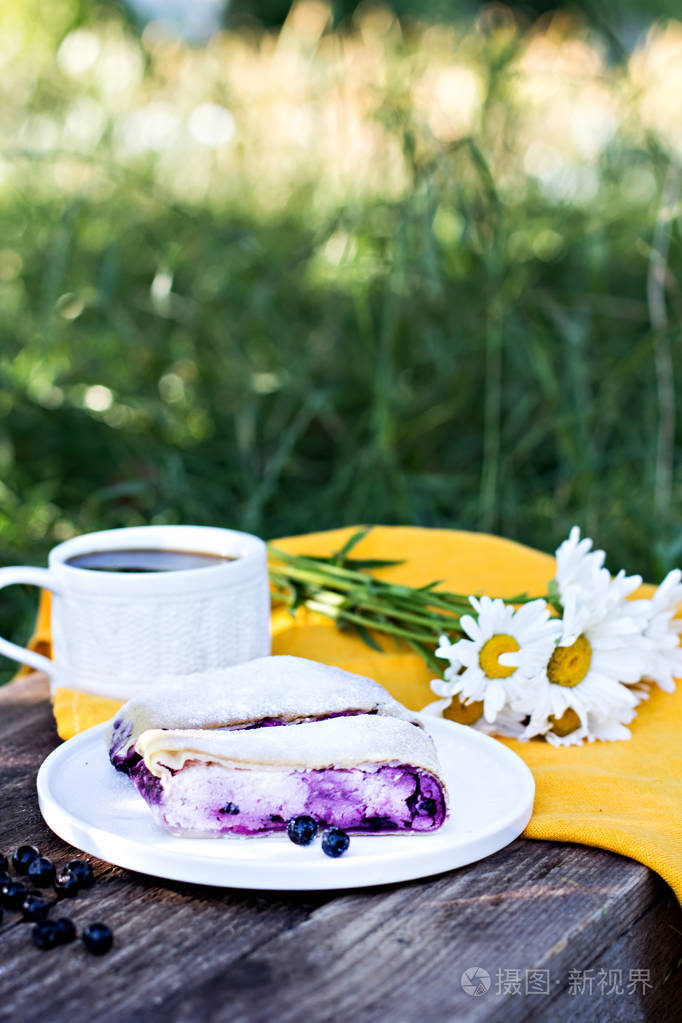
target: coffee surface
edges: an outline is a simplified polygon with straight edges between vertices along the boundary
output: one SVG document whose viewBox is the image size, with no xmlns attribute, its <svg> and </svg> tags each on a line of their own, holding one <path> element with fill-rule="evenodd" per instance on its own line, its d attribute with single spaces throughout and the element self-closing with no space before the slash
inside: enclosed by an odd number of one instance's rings
<svg viewBox="0 0 682 1023">
<path fill-rule="evenodd" d="M 99 551 L 77 555 L 67 560 L 66 564 L 72 567 L 89 570 L 122 573 L 140 573 L 173 571 L 214 567 L 236 559 L 232 557 L 212 553 L 178 550 L 144 549 Z"/>
</svg>

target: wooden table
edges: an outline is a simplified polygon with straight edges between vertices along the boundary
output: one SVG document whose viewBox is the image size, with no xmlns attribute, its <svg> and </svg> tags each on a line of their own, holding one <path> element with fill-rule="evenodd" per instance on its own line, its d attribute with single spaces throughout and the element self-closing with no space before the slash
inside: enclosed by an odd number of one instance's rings
<svg viewBox="0 0 682 1023">
<path fill-rule="evenodd" d="M 610 853 L 566 844 L 520 840 L 488 859 L 441 876 L 406 884 L 336 893 L 291 894 L 237 891 L 160 881 L 93 861 L 97 885 L 61 906 L 80 928 L 93 921 L 108 922 L 115 934 L 114 950 L 96 959 L 79 943 L 45 953 L 30 942 L 30 926 L 9 910 L 4 915 L 0 961 L 0 1020 L 81 1023 L 96 1021 L 194 1021 L 333 1023 L 450 1023 L 454 1021 L 614 1021 L 678 1019 L 682 997 L 682 912 L 670 890 L 645 866 Z M 6 853 L 23 842 L 35 843 L 58 864 L 74 857 L 74 850 L 53 835 L 42 822 L 35 792 L 35 774 L 42 760 L 58 742 L 43 676 L 35 674 L 0 690 L 0 781 L 2 848 Z M 490 976 L 477 974 L 479 995 L 465 992 L 461 975 L 478 966 Z"/>
</svg>

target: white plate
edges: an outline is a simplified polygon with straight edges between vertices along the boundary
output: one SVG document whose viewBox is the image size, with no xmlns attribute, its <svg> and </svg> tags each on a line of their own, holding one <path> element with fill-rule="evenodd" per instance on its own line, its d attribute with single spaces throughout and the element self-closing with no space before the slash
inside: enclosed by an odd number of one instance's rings
<svg viewBox="0 0 682 1023">
<path fill-rule="evenodd" d="M 472 729 L 441 719 L 425 716 L 424 723 L 435 740 L 449 794 L 451 817 L 438 832 L 423 835 L 352 836 L 349 851 L 336 861 L 323 854 L 318 841 L 304 848 L 293 845 L 284 834 L 260 839 L 228 838 L 197 839 L 175 837 L 155 826 L 149 810 L 127 777 L 113 769 L 108 760 L 102 725 L 89 729 L 56 748 L 45 760 L 37 775 L 39 805 L 46 823 L 61 839 L 86 852 L 115 865 L 161 878 L 228 887 L 271 890 L 314 890 L 352 888 L 399 882 L 432 875 L 479 860 L 504 847 L 521 833 L 531 817 L 535 782 L 526 764 L 503 744 Z"/>
</svg>

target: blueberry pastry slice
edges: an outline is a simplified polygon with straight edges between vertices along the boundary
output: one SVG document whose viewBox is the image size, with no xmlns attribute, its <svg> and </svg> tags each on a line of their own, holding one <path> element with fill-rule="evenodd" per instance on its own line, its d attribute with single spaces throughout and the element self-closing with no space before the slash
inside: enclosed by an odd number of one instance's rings
<svg viewBox="0 0 682 1023">
<path fill-rule="evenodd" d="M 371 679 L 303 658 L 288 656 L 272 656 L 257 659 L 219 671 L 191 676 L 165 684 L 157 684 L 127 702 L 114 719 L 109 735 L 109 754 L 112 764 L 119 770 L 126 772 L 140 760 L 135 748 L 138 738 L 148 729 L 261 730 L 266 727 L 295 725 L 338 717 L 351 717 L 362 715 L 397 718 L 422 728 L 420 721 Z"/>
<path fill-rule="evenodd" d="M 323 827 L 334 826 L 353 833 L 432 832 L 441 826 L 447 814 L 447 796 L 431 737 L 404 718 L 376 713 L 303 721 L 295 727 L 233 729 L 148 729 L 138 736 L 135 747 L 139 760 L 128 771 L 137 789 L 149 805 L 158 825 L 178 835 L 201 837 L 230 835 L 253 836 L 285 831 L 289 820 L 305 814 Z"/>
</svg>

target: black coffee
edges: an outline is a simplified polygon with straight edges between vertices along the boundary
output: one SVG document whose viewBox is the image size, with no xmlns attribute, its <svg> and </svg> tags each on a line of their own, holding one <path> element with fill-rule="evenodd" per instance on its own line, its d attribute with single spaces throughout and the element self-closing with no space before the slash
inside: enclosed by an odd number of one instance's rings
<svg viewBox="0 0 682 1023">
<path fill-rule="evenodd" d="M 228 556 L 201 552 L 175 550 L 145 549 L 100 551 L 77 555 L 67 560 L 66 564 L 72 567 L 97 571 L 124 573 L 140 573 L 173 571 L 214 567 L 236 559 Z"/>
</svg>

